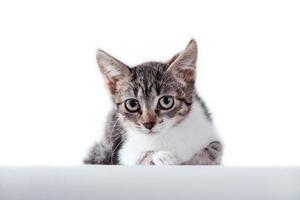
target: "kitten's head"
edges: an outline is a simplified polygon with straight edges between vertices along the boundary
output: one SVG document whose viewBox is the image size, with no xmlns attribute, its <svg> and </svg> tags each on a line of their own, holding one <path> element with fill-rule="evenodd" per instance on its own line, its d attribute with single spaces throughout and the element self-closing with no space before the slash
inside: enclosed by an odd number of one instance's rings
<svg viewBox="0 0 300 200">
<path fill-rule="evenodd" d="M 130 129 L 147 134 L 154 134 L 162 132 L 177 125 L 186 117 L 190 110 L 193 98 L 196 67 L 197 49 L 197 45 L 195 40 L 191 40 L 185 49 L 176 55 L 169 61 L 164 63 L 156 62 L 148 62 L 131 68 L 111 56 L 103 51 L 99 50 L 97 54 L 97 59 L 99 67 L 105 78 L 109 89 L 111 93 L 113 102 L 116 106 L 117 111 L 122 124 L 125 128 Z"/>
</svg>

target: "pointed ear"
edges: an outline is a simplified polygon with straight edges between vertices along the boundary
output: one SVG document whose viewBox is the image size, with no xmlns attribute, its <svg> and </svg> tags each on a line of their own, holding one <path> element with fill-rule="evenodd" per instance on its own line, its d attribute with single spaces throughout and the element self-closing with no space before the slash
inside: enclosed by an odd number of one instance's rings
<svg viewBox="0 0 300 200">
<path fill-rule="evenodd" d="M 124 78 L 130 74 L 130 70 L 128 66 L 122 63 L 122 62 L 111 56 L 107 53 L 101 50 L 97 50 L 97 62 L 99 67 L 107 82 L 107 84 L 112 94 L 115 94 L 117 82 Z"/>
<path fill-rule="evenodd" d="M 197 56 L 197 45 L 196 41 L 192 39 L 184 50 L 178 54 L 177 54 L 168 62 L 169 66 L 167 70 L 167 72 L 172 72 L 175 76 L 176 77 L 186 82 L 194 81 L 195 79 L 196 66 Z"/>
</svg>

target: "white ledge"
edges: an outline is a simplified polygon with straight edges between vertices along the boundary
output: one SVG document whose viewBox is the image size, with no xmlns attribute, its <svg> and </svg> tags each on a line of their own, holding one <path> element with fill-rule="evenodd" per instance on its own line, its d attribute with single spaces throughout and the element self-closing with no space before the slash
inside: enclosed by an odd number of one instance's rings
<svg viewBox="0 0 300 200">
<path fill-rule="evenodd" d="M 255 200 L 259 199 L 266 200 L 270 199 L 275 200 L 300 200 L 300 167 L 234 167 L 212 166 L 177 166 L 163 167 L 139 166 L 135 167 L 115 166 L 88 166 L 68 167 L 0 167 L 0 200 L 7 200 L 90 200 L 94 199 L 101 200 L 110 199 L 114 200 L 139 199 L 183 199 L 224 200 L 228 199 L 233 200 Z"/>
</svg>

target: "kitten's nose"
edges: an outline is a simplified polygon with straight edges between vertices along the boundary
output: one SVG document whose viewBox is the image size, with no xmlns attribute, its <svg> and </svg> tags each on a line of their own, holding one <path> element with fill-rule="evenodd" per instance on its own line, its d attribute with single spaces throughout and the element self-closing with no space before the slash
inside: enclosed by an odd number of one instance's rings
<svg viewBox="0 0 300 200">
<path fill-rule="evenodd" d="M 150 130 L 154 127 L 155 123 L 156 122 L 146 122 L 148 123 L 143 123 L 143 126 L 148 129 Z"/>
</svg>

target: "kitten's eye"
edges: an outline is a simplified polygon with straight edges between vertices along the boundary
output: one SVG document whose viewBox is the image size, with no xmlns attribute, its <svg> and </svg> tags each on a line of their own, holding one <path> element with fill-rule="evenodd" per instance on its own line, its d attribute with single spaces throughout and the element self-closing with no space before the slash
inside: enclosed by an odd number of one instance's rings
<svg viewBox="0 0 300 200">
<path fill-rule="evenodd" d="M 130 112 L 135 112 L 139 110 L 140 108 L 140 106 L 138 100 L 134 99 L 129 99 L 125 101 L 125 108 Z"/>
<path fill-rule="evenodd" d="M 164 96 L 159 99 L 159 104 L 161 108 L 167 110 L 173 107 L 174 103 L 174 101 L 173 97 L 169 96 Z"/>
</svg>

